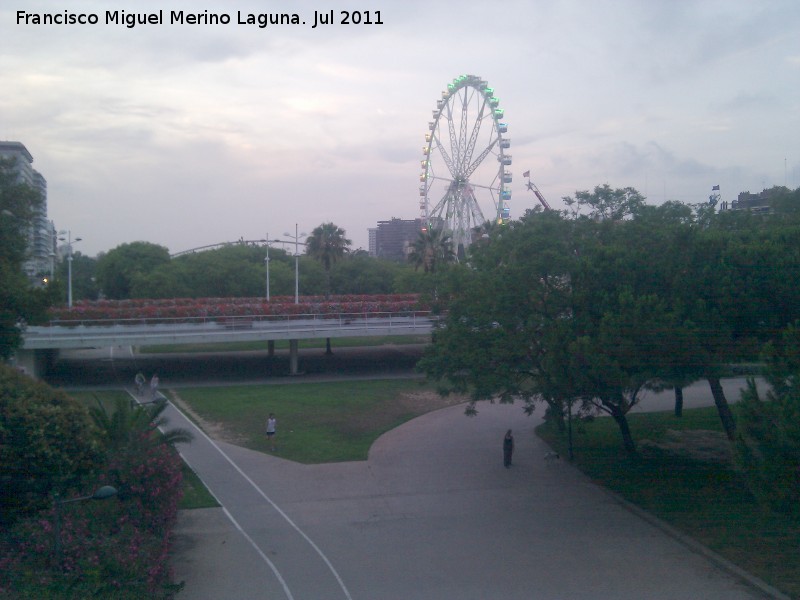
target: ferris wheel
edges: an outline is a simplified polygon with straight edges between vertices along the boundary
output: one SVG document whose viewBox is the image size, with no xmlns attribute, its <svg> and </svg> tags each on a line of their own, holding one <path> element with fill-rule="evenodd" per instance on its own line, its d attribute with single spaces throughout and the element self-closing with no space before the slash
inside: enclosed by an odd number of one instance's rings
<svg viewBox="0 0 800 600">
<path fill-rule="evenodd" d="M 450 234 L 454 250 L 459 255 L 472 242 L 474 230 L 489 222 L 502 223 L 509 218 L 508 202 L 511 198 L 510 184 L 513 176 L 507 169 L 513 159 L 508 153 L 511 141 L 504 136 L 507 132 L 507 126 L 503 121 L 504 113 L 494 92 L 485 80 L 473 75 L 462 75 L 449 84 L 436 104 L 425 138 L 419 188 L 421 217 L 427 228 L 442 229 Z"/>
</svg>

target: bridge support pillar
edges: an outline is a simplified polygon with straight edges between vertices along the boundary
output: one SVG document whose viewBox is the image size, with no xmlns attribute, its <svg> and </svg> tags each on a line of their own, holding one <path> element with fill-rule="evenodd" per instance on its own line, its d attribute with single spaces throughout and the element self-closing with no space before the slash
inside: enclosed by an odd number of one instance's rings
<svg viewBox="0 0 800 600">
<path fill-rule="evenodd" d="M 15 363 L 18 368 L 28 375 L 34 378 L 39 379 L 43 378 L 52 365 L 55 363 L 59 353 L 57 349 L 50 349 L 28 350 L 19 348 L 15 351 Z"/>
<path fill-rule="evenodd" d="M 269 357 L 273 357 L 275 353 L 275 341 L 273 340 L 269 340 L 268 343 L 268 355 Z"/>
<path fill-rule="evenodd" d="M 290 374 L 295 376 L 298 372 L 298 339 L 289 340 L 290 360 Z"/>
</svg>

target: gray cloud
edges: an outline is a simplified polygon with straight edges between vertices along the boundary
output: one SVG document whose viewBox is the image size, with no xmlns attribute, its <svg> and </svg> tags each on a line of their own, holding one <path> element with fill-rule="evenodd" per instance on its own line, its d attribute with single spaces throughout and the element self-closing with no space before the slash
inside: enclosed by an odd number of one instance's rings
<svg viewBox="0 0 800 600">
<path fill-rule="evenodd" d="M 580 1 L 509 0 L 500 6 L 466 0 L 456 10 L 445 2 L 375 0 L 366 8 L 382 11 L 383 26 L 278 27 L 212 26 L 180 27 L 29 27 L 13 25 L 13 10 L 0 8 L 0 89 L 0 138 L 25 142 L 49 185 L 49 209 L 58 226 L 80 232 L 86 252 L 94 253 L 134 239 L 148 239 L 176 250 L 287 229 L 297 222 L 307 231 L 327 219 L 344 227 L 357 245 L 366 246 L 367 228 L 388 217 L 417 217 L 419 161 L 428 121 L 444 86 L 460 73 L 480 74 L 494 87 L 506 114 L 514 159 L 512 214 L 518 216 L 536 201 L 526 192 L 521 172 L 530 168 L 550 201 L 602 183 L 640 188 L 655 202 L 668 198 L 702 201 L 711 185 L 721 184 L 726 193 L 784 182 L 784 157 L 789 157 L 787 173 L 800 172 L 793 133 L 800 125 L 796 100 L 799 10 L 794 0 L 754 3 L 744 0 L 716 3 L 620 0 Z M 116 0 L 74 0 L 71 11 L 199 9 L 190 0 L 142 1 L 127 6 Z M 266 5 L 258 0 L 207 3 L 211 11 L 325 10 L 310 0 Z M 51 1 L 31 0 L 25 10 L 53 10 Z"/>
</svg>

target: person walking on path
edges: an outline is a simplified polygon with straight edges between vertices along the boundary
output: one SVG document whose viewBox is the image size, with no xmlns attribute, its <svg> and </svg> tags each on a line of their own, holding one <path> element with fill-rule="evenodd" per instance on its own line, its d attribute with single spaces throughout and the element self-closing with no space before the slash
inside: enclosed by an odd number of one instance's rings
<svg viewBox="0 0 800 600">
<path fill-rule="evenodd" d="M 267 437 L 270 442 L 271 446 L 271 451 L 275 452 L 275 438 L 277 431 L 277 421 L 273 413 L 270 413 L 266 425 L 266 433 Z"/>
<path fill-rule="evenodd" d="M 512 464 L 512 457 L 514 449 L 514 439 L 510 428 L 506 433 L 503 440 L 503 455 L 504 467 L 509 468 Z"/>
<path fill-rule="evenodd" d="M 144 389 L 146 379 L 143 373 L 140 370 L 135 377 L 135 383 L 137 391 L 137 395 L 142 396 Z"/>
<path fill-rule="evenodd" d="M 150 385 L 151 397 L 155 400 L 158 394 L 158 389 L 160 381 L 158 376 L 155 372 L 151 378 Z"/>
</svg>

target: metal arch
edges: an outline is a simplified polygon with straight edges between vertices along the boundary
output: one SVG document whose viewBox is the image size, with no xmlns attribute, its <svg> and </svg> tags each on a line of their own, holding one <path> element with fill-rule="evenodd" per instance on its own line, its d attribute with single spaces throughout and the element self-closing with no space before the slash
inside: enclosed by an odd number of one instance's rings
<svg viewBox="0 0 800 600">
<path fill-rule="evenodd" d="M 504 187 L 507 182 L 505 167 L 511 161 L 505 150 L 511 144 L 503 135 L 505 127 L 500 123 L 502 112 L 498 107 L 499 102 L 485 81 L 475 76 L 469 75 L 456 78 L 437 103 L 423 150 L 425 157 L 420 182 L 420 207 L 422 216 L 428 225 L 438 218 L 451 235 L 456 251 L 458 245 L 468 246 L 471 241 L 471 229 L 487 221 L 476 192 L 482 190 L 481 195 L 485 208 L 490 198 L 495 210 L 494 219 L 499 222 L 507 215 L 504 209 L 511 190 Z M 470 180 L 491 153 L 497 156 L 498 170 L 486 169 L 482 180 L 474 181 Z M 449 178 L 437 173 L 436 162 L 443 162 L 449 172 Z M 444 129 L 443 119 L 447 120 L 447 134 L 450 144 L 448 149 L 441 135 Z M 487 138 L 479 143 L 485 146 L 478 156 L 473 157 L 482 133 Z"/>
<path fill-rule="evenodd" d="M 263 239 L 251 240 L 240 239 L 236 241 L 214 243 L 185 250 L 170 254 L 170 258 L 175 258 L 186 255 L 212 250 L 240 245 L 249 246 L 261 246 L 267 241 Z M 280 244 L 284 246 L 288 245 L 295 246 L 295 240 L 269 239 L 270 243 Z M 305 246 L 307 242 L 299 241 L 298 244 Z"/>
</svg>

